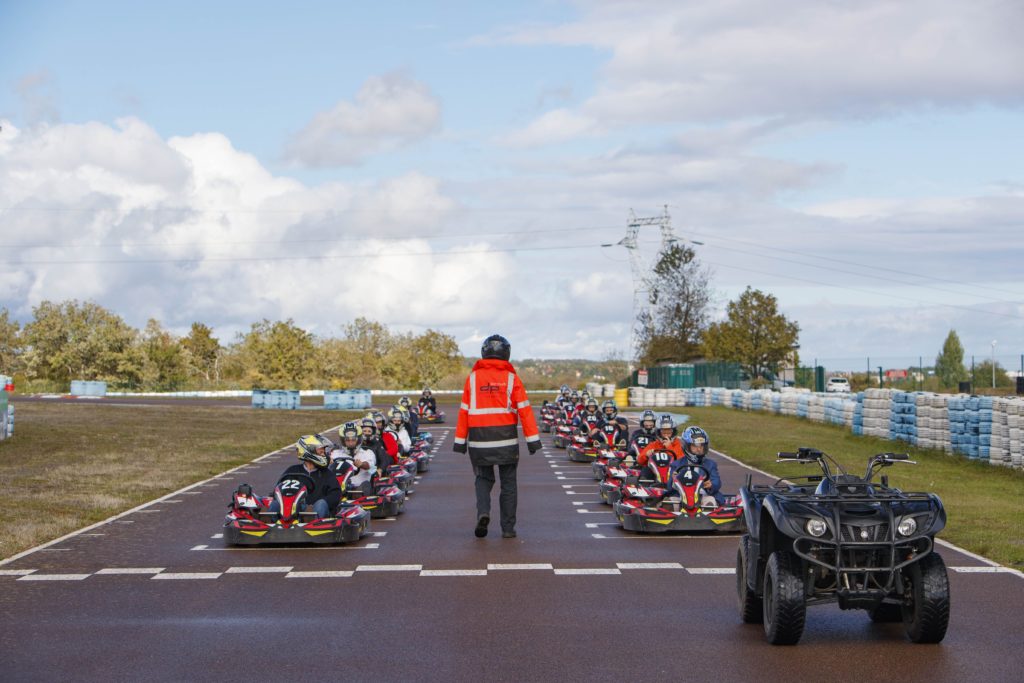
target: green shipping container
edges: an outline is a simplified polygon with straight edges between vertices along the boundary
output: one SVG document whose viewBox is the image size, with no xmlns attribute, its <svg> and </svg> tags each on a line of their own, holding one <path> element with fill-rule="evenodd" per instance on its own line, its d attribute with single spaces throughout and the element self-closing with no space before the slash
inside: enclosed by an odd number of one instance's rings
<svg viewBox="0 0 1024 683">
<path fill-rule="evenodd" d="M 693 388 L 695 373 L 693 364 L 671 364 L 652 367 L 646 369 L 648 376 L 646 387 L 654 389 L 665 388 Z M 638 373 L 634 373 L 633 384 L 637 386 Z"/>
</svg>

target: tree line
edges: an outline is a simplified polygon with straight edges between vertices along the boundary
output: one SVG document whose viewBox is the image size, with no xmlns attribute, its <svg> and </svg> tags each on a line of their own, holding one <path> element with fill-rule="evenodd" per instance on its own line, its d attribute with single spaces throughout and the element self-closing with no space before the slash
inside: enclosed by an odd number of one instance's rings
<svg viewBox="0 0 1024 683">
<path fill-rule="evenodd" d="M 391 388 L 461 386 L 464 360 L 453 337 L 431 328 L 420 334 L 392 332 L 381 323 L 360 317 L 345 326 L 340 337 L 318 337 L 289 320 L 281 321 L 260 320 L 227 344 L 222 344 L 208 325 L 195 321 L 186 335 L 178 337 L 153 318 L 140 331 L 127 324 L 119 315 L 93 302 L 70 300 L 59 302 L 45 301 L 34 307 L 32 320 L 23 326 L 11 318 L 7 309 L 0 308 L 0 373 L 14 375 L 17 382 L 29 390 L 66 391 L 72 380 L 103 380 L 114 390 L 166 391 L 241 388 L 339 389 L 360 387 Z"/>
<path fill-rule="evenodd" d="M 755 387 L 765 384 L 785 367 L 795 367 L 798 363 L 798 347 L 799 325 L 780 312 L 774 296 L 748 286 L 734 301 L 727 302 L 725 320 L 711 323 L 711 311 L 714 297 L 710 270 L 700 264 L 693 249 L 678 242 L 668 246 L 659 254 L 652 271 L 645 281 L 650 309 L 639 313 L 635 324 L 638 362 L 642 367 L 671 362 L 691 362 L 699 359 L 736 362 L 741 365 Z"/>
</svg>

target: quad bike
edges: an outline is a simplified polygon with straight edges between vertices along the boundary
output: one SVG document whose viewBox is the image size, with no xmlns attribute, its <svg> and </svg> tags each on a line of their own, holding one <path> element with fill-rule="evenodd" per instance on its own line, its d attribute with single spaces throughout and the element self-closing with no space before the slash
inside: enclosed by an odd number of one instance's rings
<svg viewBox="0 0 1024 683">
<path fill-rule="evenodd" d="M 822 475 L 788 478 L 769 485 L 753 485 L 749 477 L 741 492 L 749 533 L 742 535 L 737 555 L 737 587 L 740 616 L 745 623 L 762 623 L 768 642 L 787 646 L 798 642 L 804 630 L 806 607 L 835 602 L 841 610 L 862 609 L 876 622 L 902 622 L 908 639 L 916 643 L 938 643 L 945 637 L 950 614 L 950 590 L 945 564 L 934 548 L 936 534 L 945 527 L 946 513 L 937 494 L 904 491 L 890 486 L 886 474 L 876 483 L 874 474 L 895 464 L 914 464 L 906 454 L 882 453 L 870 457 L 864 477 L 847 474 L 835 460 L 819 450 L 803 447 L 795 453 L 778 453 L 778 461 L 819 465 Z"/>
</svg>

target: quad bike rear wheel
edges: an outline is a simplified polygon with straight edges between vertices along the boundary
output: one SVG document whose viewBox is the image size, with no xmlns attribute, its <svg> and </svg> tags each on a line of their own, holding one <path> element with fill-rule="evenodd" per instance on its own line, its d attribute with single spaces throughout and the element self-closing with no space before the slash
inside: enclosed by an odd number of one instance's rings
<svg viewBox="0 0 1024 683">
<path fill-rule="evenodd" d="M 747 559 L 749 555 L 749 549 L 750 541 L 749 534 L 743 534 L 740 539 L 737 555 L 736 580 L 738 604 L 741 620 L 748 624 L 763 623 L 763 602 L 748 585 L 747 566 Z"/>
</svg>

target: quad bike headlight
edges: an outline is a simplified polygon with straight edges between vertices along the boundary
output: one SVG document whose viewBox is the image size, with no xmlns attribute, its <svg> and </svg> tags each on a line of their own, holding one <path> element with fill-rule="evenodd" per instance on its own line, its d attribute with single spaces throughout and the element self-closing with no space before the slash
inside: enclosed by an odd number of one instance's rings
<svg viewBox="0 0 1024 683">
<path fill-rule="evenodd" d="M 913 535 L 917 529 L 917 521 L 912 517 L 907 517 L 900 521 L 897 527 L 897 530 L 901 536 L 907 537 Z"/>
<path fill-rule="evenodd" d="M 810 518 L 805 524 L 805 528 L 808 534 L 814 537 L 819 538 L 825 534 L 827 530 L 827 526 L 823 519 L 816 518 Z"/>
</svg>

